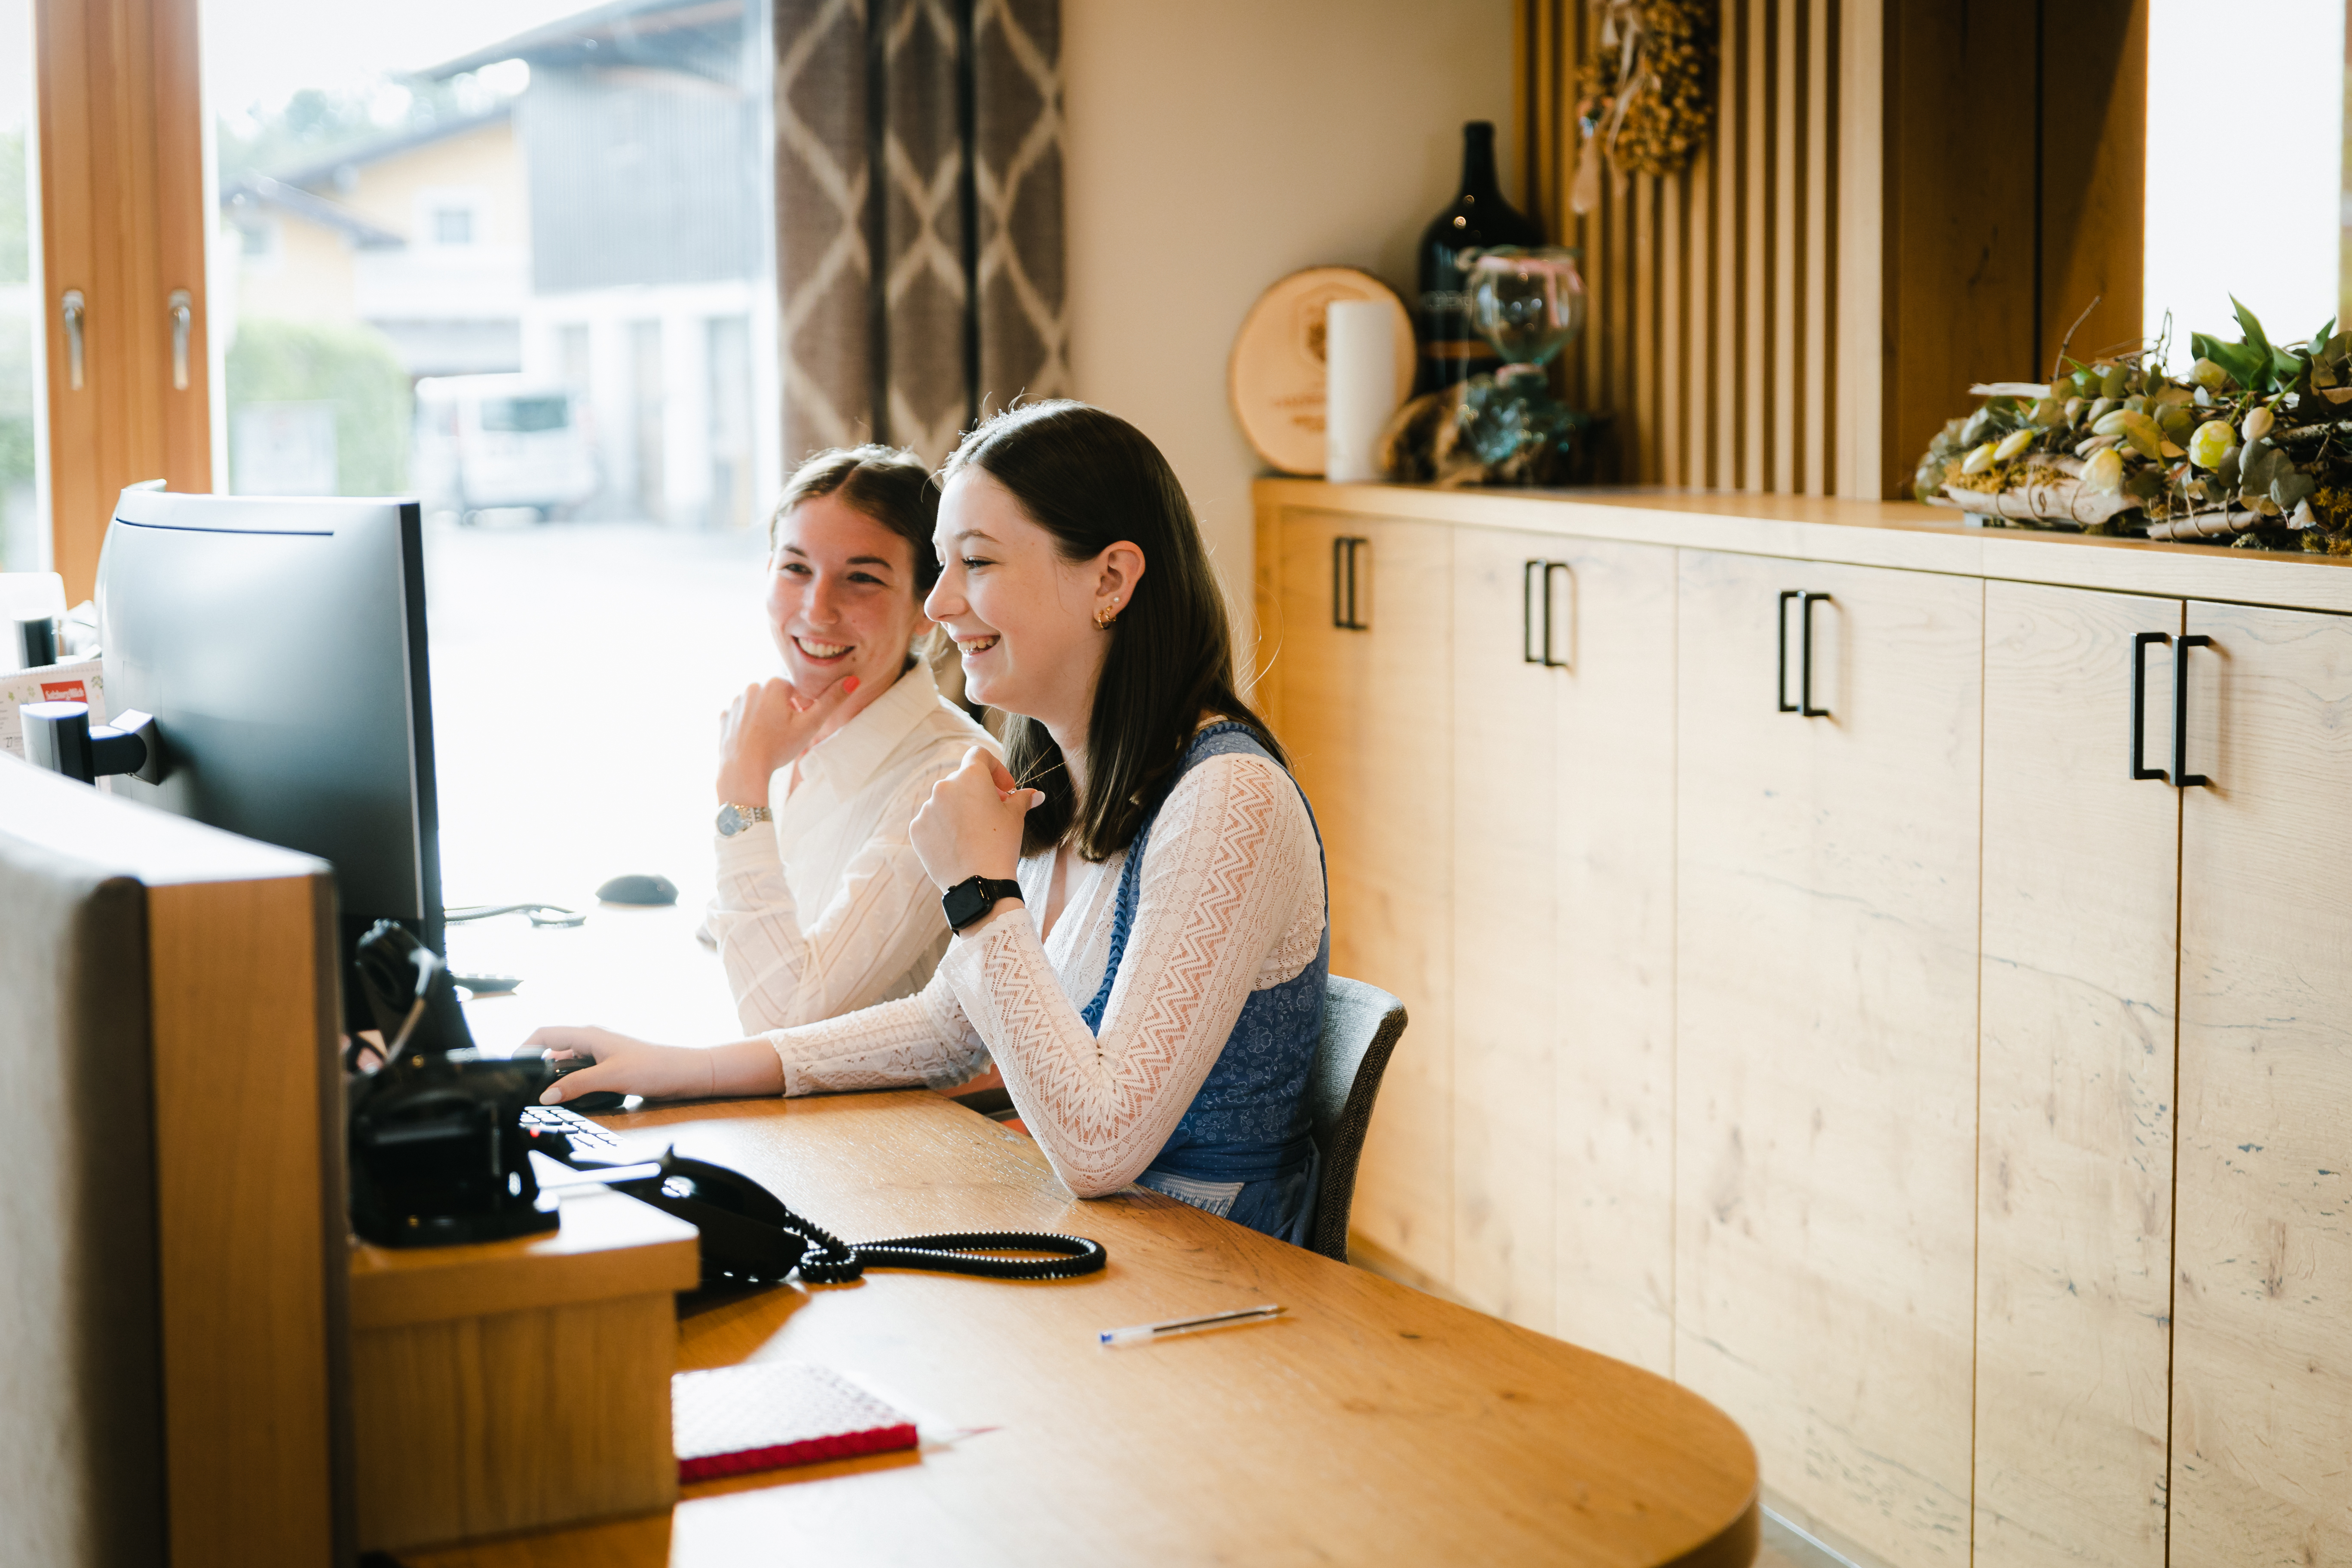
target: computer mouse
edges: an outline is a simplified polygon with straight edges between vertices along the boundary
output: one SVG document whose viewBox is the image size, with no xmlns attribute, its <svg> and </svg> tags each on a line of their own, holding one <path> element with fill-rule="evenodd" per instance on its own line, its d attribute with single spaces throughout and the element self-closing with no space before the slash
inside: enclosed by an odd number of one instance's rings
<svg viewBox="0 0 2352 1568">
<path fill-rule="evenodd" d="M 607 880 L 596 889 L 596 896 L 604 901 L 626 905 L 664 906 L 676 904 L 677 895 L 677 886 L 665 877 L 645 874 L 625 874 Z"/>
<path fill-rule="evenodd" d="M 563 1105 L 583 1114 L 605 1113 L 623 1110 L 627 1096 L 614 1091 L 593 1091 L 566 1100 Z M 583 1056 L 574 1056 L 571 1058 L 547 1060 L 552 1082 L 595 1065 L 593 1058 Z"/>
</svg>

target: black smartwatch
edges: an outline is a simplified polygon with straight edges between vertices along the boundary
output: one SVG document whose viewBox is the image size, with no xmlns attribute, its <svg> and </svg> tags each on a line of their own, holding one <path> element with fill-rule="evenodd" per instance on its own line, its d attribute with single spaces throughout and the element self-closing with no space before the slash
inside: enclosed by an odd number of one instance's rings
<svg viewBox="0 0 2352 1568">
<path fill-rule="evenodd" d="M 942 902 L 947 920 L 952 930 L 958 932 L 985 917 L 1002 898 L 1022 899 L 1022 892 L 1018 881 L 974 876 L 952 886 L 943 894 Z"/>
</svg>

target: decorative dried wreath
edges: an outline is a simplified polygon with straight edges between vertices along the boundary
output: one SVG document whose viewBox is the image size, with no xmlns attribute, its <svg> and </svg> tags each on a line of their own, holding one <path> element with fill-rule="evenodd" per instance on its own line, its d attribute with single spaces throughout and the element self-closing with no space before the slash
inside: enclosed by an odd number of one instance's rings
<svg viewBox="0 0 2352 1568">
<path fill-rule="evenodd" d="M 1583 143 L 1570 199 L 1576 213 L 1589 212 L 1598 202 L 1602 159 L 1621 179 L 1628 174 L 1666 176 L 1686 167 L 1709 131 L 1715 110 L 1709 89 L 1717 47 L 1717 10 L 1713 0 L 1592 0 L 1595 46 L 1580 72 L 1578 111 Z"/>
</svg>

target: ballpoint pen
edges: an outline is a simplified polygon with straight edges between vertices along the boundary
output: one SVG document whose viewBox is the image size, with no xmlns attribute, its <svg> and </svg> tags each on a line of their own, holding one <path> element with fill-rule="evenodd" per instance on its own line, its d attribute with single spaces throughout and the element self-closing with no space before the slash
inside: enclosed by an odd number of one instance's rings
<svg viewBox="0 0 2352 1568">
<path fill-rule="evenodd" d="M 1099 1342 L 1107 1348 L 1139 1343 L 1177 1335 L 1274 1319 L 1285 1310 L 1281 1306 L 1270 1303 L 1211 1315 L 1099 1331 Z"/>
</svg>

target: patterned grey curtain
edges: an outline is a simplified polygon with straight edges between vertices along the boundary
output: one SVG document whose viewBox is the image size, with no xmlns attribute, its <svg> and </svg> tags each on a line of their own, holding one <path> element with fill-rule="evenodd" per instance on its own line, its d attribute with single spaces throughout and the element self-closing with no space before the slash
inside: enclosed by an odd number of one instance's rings
<svg viewBox="0 0 2352 1568">
<path fill-rule="evenodd" d="M 1013 400 L 1061 395 L 1068 385 L 1065 318 L 1059 0 L 774 0 L 777 218 L 786 463 L 821 447 L 876 439 L 910 447 L 936 463 L 974 419 Z"/>
</svg>

